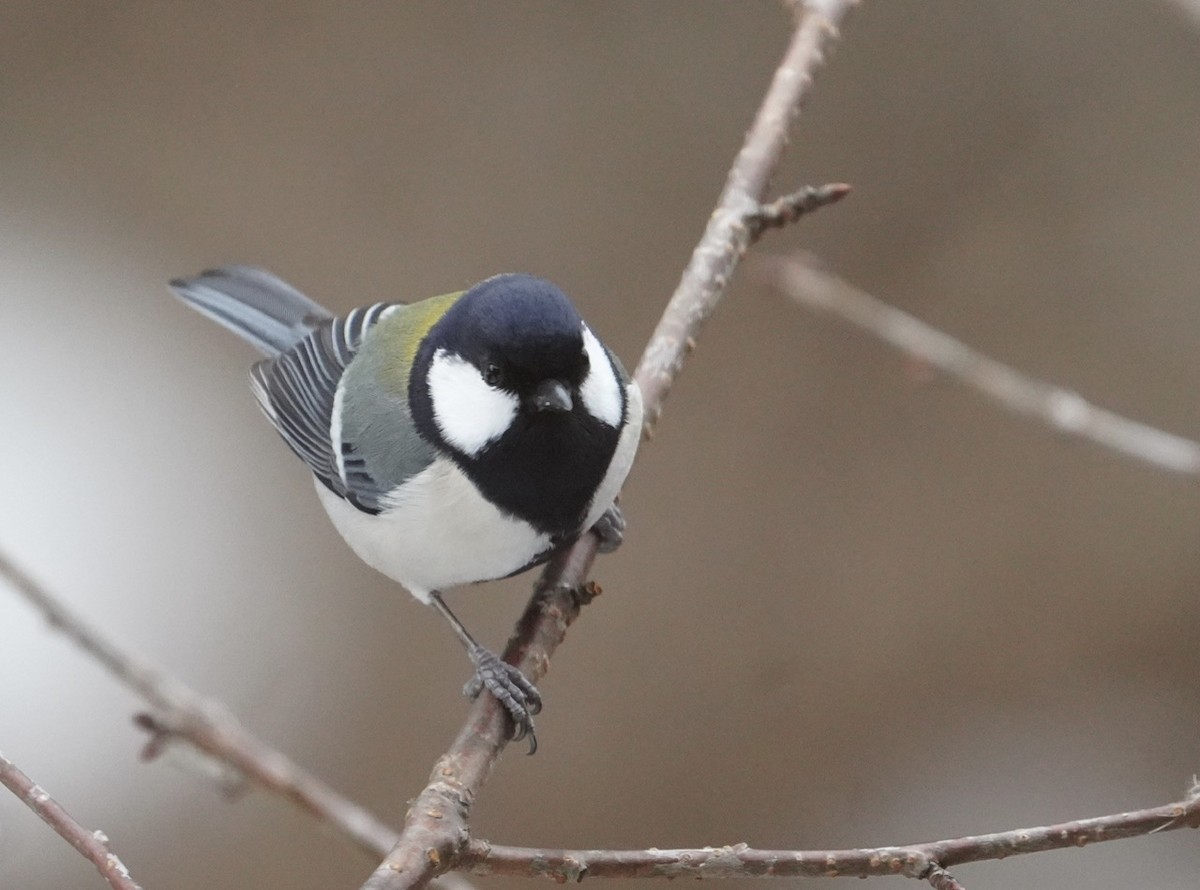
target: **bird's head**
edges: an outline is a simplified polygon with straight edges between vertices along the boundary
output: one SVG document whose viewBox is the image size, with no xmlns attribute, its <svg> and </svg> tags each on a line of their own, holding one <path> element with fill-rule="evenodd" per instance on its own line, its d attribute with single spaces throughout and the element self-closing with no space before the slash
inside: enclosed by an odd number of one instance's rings
<svg viewBox="0 0 1200 890">
<path fill-rule="evenodd" d="M 441 441 L 462 457 L 471 460 L 507 434 L 539 435 L 573 426 L 599 423 L 615 429 L 623 417 L 622 387 L 607 353 L 565 294 L 550 282 L 527 275 L 509 274 L 489 278 L 465 292 L 433 326 L 418 352 L 413 377 L 424 391 L 413 401 L 426 402 Z"/>
</svg>

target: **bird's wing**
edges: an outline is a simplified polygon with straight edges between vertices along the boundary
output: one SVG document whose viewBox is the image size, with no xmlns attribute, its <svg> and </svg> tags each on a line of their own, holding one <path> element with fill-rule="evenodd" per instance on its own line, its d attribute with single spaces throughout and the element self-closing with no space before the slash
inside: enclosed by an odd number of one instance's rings
<svg viewBox="0 0 1200 890">
<path fill-rule="evenodd" d="M 252 368 L 252 387 L 262 409 L 290 448 L 304 461 L 323 484 L 364 512 L 379 513 L 381 499 L 391 487 L 372 478 L 361 461 L 343 444 L 340 427 L 339 386 L 365 335 L 395 303 L 378 303 L 353 311 L 345 317 L 325 320 L 307 336 L 276 357 L 261 361 Z"/>
</svg>

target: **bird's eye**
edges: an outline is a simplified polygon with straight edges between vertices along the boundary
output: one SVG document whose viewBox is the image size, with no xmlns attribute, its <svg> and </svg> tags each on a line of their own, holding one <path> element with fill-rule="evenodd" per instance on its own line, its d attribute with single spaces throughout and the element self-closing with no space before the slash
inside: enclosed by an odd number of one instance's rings
<svg viewBox="0 0 1200 890">
<path fill-rule="evenodd" d="M 484 380 L 489 386 L 496 387 L 502 382 L 503 376 L 501 368 L 496 364 L 490 363 L 485 366 L 483 376 Z"/>
</svg>

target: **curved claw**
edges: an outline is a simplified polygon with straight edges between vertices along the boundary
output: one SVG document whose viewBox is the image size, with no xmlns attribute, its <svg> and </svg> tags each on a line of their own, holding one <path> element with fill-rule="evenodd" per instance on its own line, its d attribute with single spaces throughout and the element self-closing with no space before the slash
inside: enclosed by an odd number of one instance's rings
<svg viewBox="0 0 1200 890">
<path fill-rule="evenodd" d="M 468 651 L 476 669 L 475 675 L 464 687 L 463 694 L 474 700 L 485 688 L 502 705 L 512 720 L 511 741 L 520 741 L 528 737 L 530 756 L 538 749 L 533 716 L 541 711 L 542 701 L 539 691 L 516 667 L 501 660 L 496 654 L 481 646 L 476 645 Z"/>
<path fill-rule="evenodd" d="M 616 550 L 622 544 L 626 523 L 624 517 L 618 506 L 614 502 L 602 515 L 592 528 L 599 540 L 598 553 L 610 553 Z"/>
</svg>

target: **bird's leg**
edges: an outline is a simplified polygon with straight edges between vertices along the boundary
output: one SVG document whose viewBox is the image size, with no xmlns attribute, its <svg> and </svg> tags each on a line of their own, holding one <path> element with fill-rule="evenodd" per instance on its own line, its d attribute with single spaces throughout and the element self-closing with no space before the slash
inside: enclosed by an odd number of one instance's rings
<svg viewBox="0 0 1200 890">
<path fill-rule="evenodd" d="M 602 515 L 592 527 L 592 531 L 596 534 L 599 540 L 598 549 L 599 553 L 610 553 L 616 550 L 622 544 L 626 522 L 615 501 Z"/>
<path fill-rule="evenodd" d="M 485 689 L 493 695 L 509 714 L 514 725 L 510 738 L 513 742 L 529 738 L 529 755 L 538 749 L 532 716 L 541 711 L 542 701 L 537 688 L 516 667 L 501 660 L 495 653 L 479 644 L 445 603 L 437 590 L 430 594 L 430 602 L 449 623 L 466 650 L 475 668 L 475 675 L 464 687 L 463 694 L 472 699 Z"/>
</svg>

